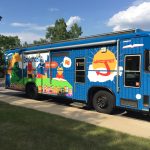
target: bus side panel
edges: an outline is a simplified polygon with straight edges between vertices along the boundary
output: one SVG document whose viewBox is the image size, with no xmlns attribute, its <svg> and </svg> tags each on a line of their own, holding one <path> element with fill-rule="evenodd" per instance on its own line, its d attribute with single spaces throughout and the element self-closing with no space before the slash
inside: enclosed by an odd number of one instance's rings
<svg viewBox="0 0 150 150">
<path fill-rule="evenodd" d="M 117 68 L 117 48 L 116 44 L 112 45 L 104 45 L 97 48 L 91 49 L 88 51 L 89 55 L 87 63 L 88 64 L 87 69 L 88 70 L 87 75 L 87 79 L 89 83 L 88 85 L 88 89 L 90 89 L 90 87 L 104 87 L 108 89 L 113 92 L 116 97 L 116 86 Z M 120 69 L 119 75 L 122 76 L 122 66 L 119 66 L 119 71 Z M 117 104 L 117 101 L 116 102 Z"/>
<path fill-rule="evenodd" d="M 50 84 L 50 71 L 49 63 L 50 65 L 49 58 L 49 52 L 37 52 L 39 53 L 25 54 L 24 57 L 23 67 L 24 77 L 24 85 L 25 85 L 30 82 L 30 83 L 34 83 L 37 87 L 38 89 L 38 93 L 44 93 L 49 94 L 48 90 L 49 90 L 48 88 Z"/>
<path fill-rule="evenodd" d="M 72 58 L 72 51 L 70 50 L 66 50 L 68 51 L 55 51 L 51 52 L 51 62 L 52 64 L 56 64 L 56 66 L 51 68 L 51 83 L 49 88 L 51 89 L 51 95 L 56 95 L 66 97 L 72 98 L 73 94 L 74 76 L 73 68 L 74 64 Z"/>
<path fill-rule="evenodd" d="M 75 50 L 71 52 L 73 53 L 72 57 L 75 63 L 75 61 L 76 59 L 83 58 L 85 59 L 85 82 L 76 82 L 75 80 L 74 87 L 74 99 L 79 100 L 81 100 L 87 102 L 88 98 L 88 92 L 90 88 L 95 87 L 95 88 L 100 87 L 104 87 L 111 90 L 114 93 L 116 93 L 116 74 L 117 76 L 116 67 L 117 63 L 116 50 L 116 45 L 104 45 L 102 46 L 96 47 L 92 47 L 81 49 Z M 76 76 L 75 67 L 77 64 L 74 63 L 74 72 L 74 76 Z M 120 69 L 122 69 L 121 66 Z M 121 72 L 120 75 L 122 75 Z"/>
</svg>

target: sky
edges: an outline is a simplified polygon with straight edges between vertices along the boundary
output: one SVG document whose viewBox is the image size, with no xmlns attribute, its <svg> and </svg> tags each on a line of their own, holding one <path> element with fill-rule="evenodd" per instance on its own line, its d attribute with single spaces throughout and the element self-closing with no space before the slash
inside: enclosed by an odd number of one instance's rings
<svg viewBox="0 0 150 150">
<path fill-rule="evenodd" d="M 0 16 L 3 17 L 0 23 L 0 34 L 10 36 L 16 36 L 16 35 L 20 38 L 22 43 L 26 42 L 31 43 L 35 40 L 39 40 L 41 38 L 45 38 L 46 30 L 48 26 L 53 26 L 56 20 L 60 18 L 64 18 L 67 24 L 68 30 L 74 23 L 78 23 L 82 28 L 83 32 L 82 36 L 86 36 L 104 33 L 126 29 L 131 28 L 141 28 L 145 30 L 150 30 L 150 0 L 11 0 L 13 1 L 7 0 L 0 0 Z"/>
</svg>

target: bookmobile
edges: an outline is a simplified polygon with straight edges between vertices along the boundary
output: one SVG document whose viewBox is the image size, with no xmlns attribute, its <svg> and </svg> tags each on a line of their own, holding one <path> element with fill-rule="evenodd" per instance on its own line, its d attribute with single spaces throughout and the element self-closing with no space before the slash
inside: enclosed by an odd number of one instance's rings
<svg viewBox="0 0 150 150">
<path fill-rule="evenodd" d="M 150 112 L 150 32 L 137 29 L 129 29 L 131 30 L 126 30 L 93 36 L 47 44 L 43 45 L 38 45 L 25 48 L 19 48 L 7 50 L 5 54 L 6 82 L 6 88 L 11 89 L 25 91 L 29 98 L 36 98 L 40 94 L 52 95 L 65 97 L 75 101 L 86 103 L 88 106 L 92 106 L 96 111 L 104 113 L 110 113 L 117 107 L 146 112 Z"/>
</svg>

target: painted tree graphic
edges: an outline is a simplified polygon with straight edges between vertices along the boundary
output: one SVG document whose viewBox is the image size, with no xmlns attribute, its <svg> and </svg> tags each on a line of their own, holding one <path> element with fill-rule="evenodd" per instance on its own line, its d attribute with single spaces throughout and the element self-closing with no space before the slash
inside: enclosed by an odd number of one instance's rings
<svg viewBox="0 0 150 150">
<path fill-rule="evenodd" d="M 13 69 L 12 67 L 11 81 L 12 83 L 16 83 L 21 80 L 21 69 L 19 68 L 19 64 L 17 61 L 14 65 Z"/>
</svg>

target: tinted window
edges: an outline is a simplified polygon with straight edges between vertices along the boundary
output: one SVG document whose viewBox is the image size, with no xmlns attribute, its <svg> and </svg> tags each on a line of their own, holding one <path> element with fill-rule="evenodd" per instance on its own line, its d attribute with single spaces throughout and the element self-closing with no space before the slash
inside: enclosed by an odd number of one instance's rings
<svg viewBox="0 0 150 150">
<path fill-rule="evenodd" d="M 76 66 L 75 77 L 75 82 L 77 82 L 84 83 L 85 81 L 85 59 L 83 58 L 77 58 L 76 61 L 75 66 L 76 64 L 75 68 Z"/>
<path fill-rule="evenodd" d="M 140 63 L 140 57 L 138 56 L 126 56 L 126 60 L 125 61 L 126 63 L 125 70 L 136 71 L 140 70 L 139 69 Z"/>
<path fill-rule="evenodd" d="M 125 72 L 124 76 L 125 80 L 125 86 L 136 87 L 140 87 L 140 57 L 139 55 L 137 56 L 126 56 L 125 59 Z"/>
<path fill-rule="evenodd" d="M 135 72 L 129 73 L 130 72 L 125 72 L 125 85 L 128 86 L 139 87 L 140 85 L 140 73 L 139 72 Z"/>
<path fill-rule="evenodd" d="M 81 58 L 77 59 L 76 60 L 76 70 L 85 70 L 84 66 L 85 68 L 85 61 L 84 63 L 85 59 L 79 59 Z"/>
</svg>

